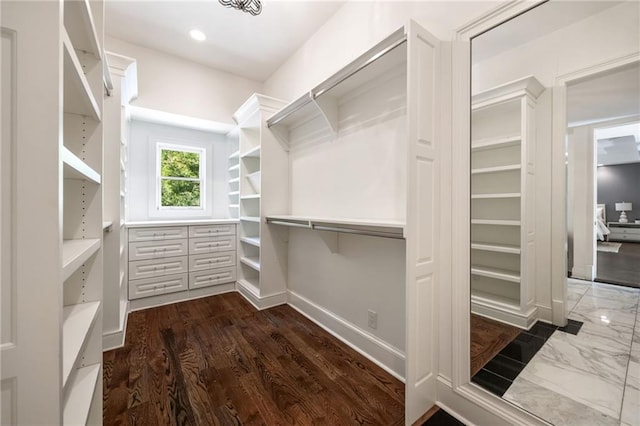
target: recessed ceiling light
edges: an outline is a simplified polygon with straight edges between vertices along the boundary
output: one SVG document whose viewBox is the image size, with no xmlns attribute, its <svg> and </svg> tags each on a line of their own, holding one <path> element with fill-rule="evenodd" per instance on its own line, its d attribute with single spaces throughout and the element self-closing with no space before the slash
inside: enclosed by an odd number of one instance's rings
<svg viewBox="0 0 640 426">
<path fill-rule="evenodd" d="M 206 40 L 206 36 L 202 31 L 195 29 L 193 29 L 189 31 L 189 36 L 190 34 L 191 38 L 197 41 L 202 41 Z"/>
</svg>

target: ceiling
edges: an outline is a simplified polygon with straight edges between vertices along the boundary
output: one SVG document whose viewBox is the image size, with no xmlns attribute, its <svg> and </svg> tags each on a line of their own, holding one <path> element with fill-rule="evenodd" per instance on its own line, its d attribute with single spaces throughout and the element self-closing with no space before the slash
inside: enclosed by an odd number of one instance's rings
<svg viewBox="0 0 640 426">
<path fill-rule="evenodd" d="M 217 0 L 181 1 L 148 0 L 144 1 L 112 0 L 105 2 L 105 31 L 108 36 L 164 52 L 257 81 L 264 81 L 343 5 L 346 1 L 275 1 L 263 0 L 262 13 L 258 16 L 222 6 Z M 188 33 L 193 28 L 203 31 L 207 37 L 205 42 L 197 42 L 191 39 Z"/>
</svg>

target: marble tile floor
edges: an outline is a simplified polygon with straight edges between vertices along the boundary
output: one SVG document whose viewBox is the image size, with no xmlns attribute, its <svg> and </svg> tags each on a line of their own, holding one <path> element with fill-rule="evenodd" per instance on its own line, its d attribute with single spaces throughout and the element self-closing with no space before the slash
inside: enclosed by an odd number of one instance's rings
<svg viewBox="0 0 640 426">
<path fill-rule="evenodd" d="M 554 332 L 516 378 L 502 397 L 555 425 L 607 425 L 640 426 L 640 318 L 638 306 L 640 298 L 640 289 L 569 279 L 568 292 L 569 318 L 584 323 L 577 335 Z"/>
</svg>

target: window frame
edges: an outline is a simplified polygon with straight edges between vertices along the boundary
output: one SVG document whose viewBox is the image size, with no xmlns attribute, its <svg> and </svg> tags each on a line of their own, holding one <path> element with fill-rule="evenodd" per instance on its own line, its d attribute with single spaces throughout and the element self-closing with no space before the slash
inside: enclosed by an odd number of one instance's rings
<svg viewBox="0 0 640 426">
<path fill-rule="evenodd" d="M 155 207 L 158 212 L 169 212 L 173 211 L 188 212 L 204 212 L 207 210 L 206 183 L 206 148 L 185 144 L 178 144 L 156 141 L 155 146 L 155 170 L 155 186 L 156 200 Z M 200 206 L 162 206 L 162 179 L 185 180 L 199 182 L 200 186 Z M 173 151 L 177 151 L 189 153 L 195 153 L 199 155 L 199 175 L 198 179 L 191 178 L 167 177 L 162 176 L 162 150 Z"/>
</svg>

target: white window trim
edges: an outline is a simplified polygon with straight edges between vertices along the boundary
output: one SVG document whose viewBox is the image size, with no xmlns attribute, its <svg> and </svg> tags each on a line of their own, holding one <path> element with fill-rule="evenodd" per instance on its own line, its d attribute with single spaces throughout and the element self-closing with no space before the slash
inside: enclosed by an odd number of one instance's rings
<svg viewBox="0 0 640 426">
<path fill-rule="evenodd" d="M 206 149 L 200 147 L 156 141 L 155 146 L 156 170 L 155 181 L 155 207 L 157 212 L 173 212 L 180 213 L 193 212 L 204 213 L 207 209 L 206 163 Z M 161 175 L 161 154 L 162 150 L 166 150 L 179 151 L 199 154 L 200 158 L 199 169 L 199 174 L 200 192 L 200 206 L 161 206 L 161 181 L 163 177 Z M 175 180 L 183 180 L 196 181 L 196 179 L 188 178 L 175 178 Z"/>
</svg>

